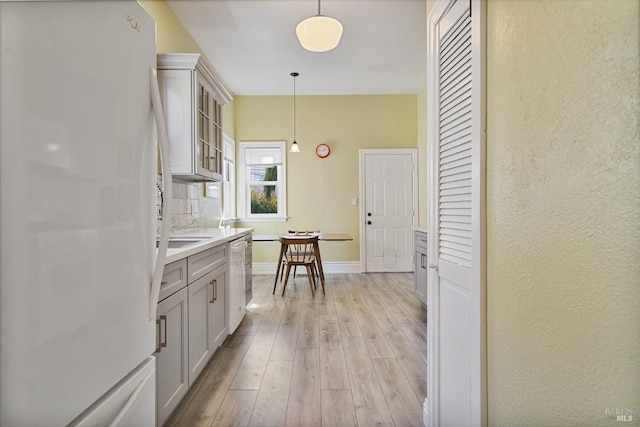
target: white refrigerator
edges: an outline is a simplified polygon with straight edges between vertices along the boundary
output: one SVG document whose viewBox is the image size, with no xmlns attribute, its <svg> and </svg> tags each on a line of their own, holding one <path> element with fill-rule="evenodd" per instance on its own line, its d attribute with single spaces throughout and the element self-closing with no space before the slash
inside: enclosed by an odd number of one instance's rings
<svg viewBox="0 0 640 427">
<path fill-rule="evenodd" d="M 155 426 L 155 361 L 157 296 L 165 249 L 156 251 L 156 135 L 163 121 L 151 104 L 157 87 L 153 72 L 156 65 L 155 22 L 136 1 L 0 2 L 0 425 L 15 427 L 86 425 Z"/>
</svg>

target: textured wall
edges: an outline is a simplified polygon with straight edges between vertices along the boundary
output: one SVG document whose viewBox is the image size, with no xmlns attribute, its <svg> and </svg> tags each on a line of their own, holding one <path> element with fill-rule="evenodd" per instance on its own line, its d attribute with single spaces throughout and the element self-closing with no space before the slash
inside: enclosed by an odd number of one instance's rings
<svg viewBox="0 0 640 427">
<path fill-rule="evenodd" d="M 353 242 L 324 243 L 322 258 L 327 261 L 359 261 L 359 206 L 351 206 L 351 198 L 358 197 L 359 148 L 417 148 L 417 119 L 415 95 L 370 95 L 366 96 L 297 96 L 297 139 L 302 153 L 287 155 L 287 180 L 288 214 L 290 218 L 287 222 L 253 222 L 240 225 L 255 228 L 256 233 L 265 234 L 283 233 L 290 229 L 319 229 L 325 232 L 343 232 L 351 234 L 354 238 Z M 239 96 L 235 100 L 236 141 L 285 140 L 288 144 L 292 141 L 293 125 L 293 105 L 291 96 Z M 262 243 L 254 245 L 254 262 L 276 262 L 279 244 Z M 323 160 L 315 156 L 315 146 L 321 142 L 327 143 L 331 150 L 331 155 Z"/>
<path fill-rule="evenodd" d="M 640 3 L 636 0 L 491 0 L 487 8 L 487 91 L 488 339 L 489 425 L 498 426 L 640 425 L 640 221 L 639 108 L 640 90 L 639 29 Z M 632 409 L 633 423 L 618 423 L 610 409 Z"/>
</svg>

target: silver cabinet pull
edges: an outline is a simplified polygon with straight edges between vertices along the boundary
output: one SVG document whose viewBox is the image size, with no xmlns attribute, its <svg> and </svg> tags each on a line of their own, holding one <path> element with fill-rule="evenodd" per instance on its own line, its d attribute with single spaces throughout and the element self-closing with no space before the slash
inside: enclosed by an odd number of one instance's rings
<svg viewBox="0 0 640 427">
<path fill-rule="evenodd" d="M 156 318 L 156 323 L 158 326 L 158 346 L 156 349 L 156 353 L 160 353 L 161 352 L 161 348 L 163 348 L 167 347 L 167 319 L 166 315 L 161 315 L 157 320 Z M 162 322 L 164 322 L 164 342 L 162 339 Z"/>
<path fill-rule="evenodd" d="M 215 279 L 211 281 L 210 284 L 212 284 L 212 298 L 210 301 L 210 303 L 215 303 L 217 300 L 217 280 Z"/>
<path fill-rule="evenodd" d="M 430 264 L 429 267 L 431 269 L 436 269 L 438 268 L 437 265 L 433 264 Z"/>
<path fill-rule="evenodd" d="M 164 321 L 164 341 L 161 342 L 160 347 L 165 348 L 167 347 L 167 316 L 165 315 L 161 315 L 160 318 L 161 321 Z"/>
<path fill-rule="evenodd" d="M 211 285 L 211 300 L 209 300 L 209 304 L 214 304 L 212 303 L 216 302 L 216 286 L 214 283 L 215 281 L 213 280 L 208 283 Z"/>
<path fill-rule="evenodd" d="M 157 331 L 157 346 L 155 350 L 155 353 L 160 353 L 161 349 L 161 332 L 160 319 L 158 318 L 156 319 Z"/>
</svg>

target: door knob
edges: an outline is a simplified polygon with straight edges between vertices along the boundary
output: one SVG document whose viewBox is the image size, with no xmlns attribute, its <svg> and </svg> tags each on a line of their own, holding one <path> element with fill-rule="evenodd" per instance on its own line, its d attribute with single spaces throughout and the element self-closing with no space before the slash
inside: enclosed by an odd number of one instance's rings
<svg viewBox="0 0 640 427">
<path fill-rule="evenodd" d="M 369 216 L 369 217 L 373 215 L 369 212 L 368 214 L 367 212 L 367 216 Z"/>
<path fill-rule="evenodd" d="M 371 221 L 367 221 L 367 224 L 370 225 L 373 223 Z"/>
</svg>

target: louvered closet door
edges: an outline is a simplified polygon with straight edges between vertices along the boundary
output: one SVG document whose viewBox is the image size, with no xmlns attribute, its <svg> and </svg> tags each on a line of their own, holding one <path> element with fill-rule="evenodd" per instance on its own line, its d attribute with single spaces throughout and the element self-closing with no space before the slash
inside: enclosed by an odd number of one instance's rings
<svg viewBox="0 0 640 427">
<path fill-rule="evenodd" d="M 438 111 L 434 116 L 436 130 L 430 143 L 434 170 L 430 189 L 434 195 L 431 201 L 431 268 L 434 288 L 431 293 L 435 317 L 435 365 L 437 411 L 439 415 L 436 425 L 466 426 L 482 424 L 481 395 L 481 357 L 484 322 L 481 318 L 482 296 L 482 281 L 478 281 L 480 265 L 480 230 L 478 219 L 481 214 L 481 180 L 478 174 L 481 166 L 479 146 L 481 142 L 478 121 L 480 113 L 477 100 L 477 67 L 473 57 L 475 44 L 470 0 L 448 1 L 449 6 L 439 20 L 436 29 L 436 59 L 432 66 L 436 76 L 436 99 L 432 106 Z"/>
</svg>

